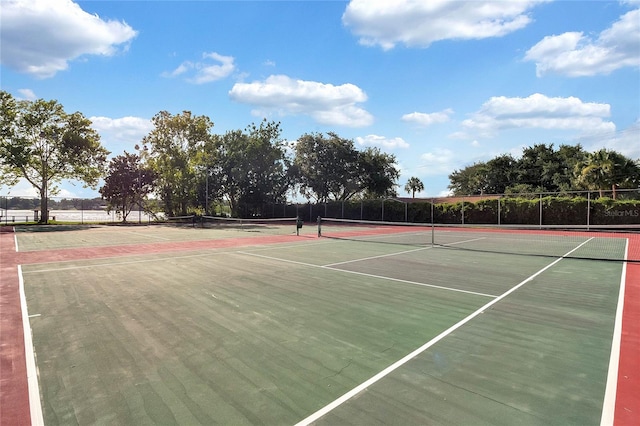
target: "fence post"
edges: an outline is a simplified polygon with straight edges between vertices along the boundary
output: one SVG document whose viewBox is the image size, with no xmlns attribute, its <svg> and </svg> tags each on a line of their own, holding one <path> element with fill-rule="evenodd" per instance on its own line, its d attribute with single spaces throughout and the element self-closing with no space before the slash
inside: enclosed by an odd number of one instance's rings
<svg viewBox="0 0 640 426">
<path fill-rule="evenodd" d="M 497 224 L 500 225 L 501 225 L 501 196 L 498 196 L 497 203 Z"/>
<path fill-rule="evenodd" d="M 542 197 L 542 193 L 540 193 L 539 196 L 539 226 L 540 230 L 542 228 L 543 216 L 543 210 Z"/>
<path fill-rule="evenodd" d="M 432 197 L 431 202 L 431 210 L 430 208 L 431 214 L 431 223 L 433 226 L 434 222 L 434 200 Z"/>
<path fill-rule="evenodd" d="M 590 228 L 590 206 L 591 202 L 590 191 L 588 191 L 587 204 L 587 230 L 591 229 Z"/>
</svg>

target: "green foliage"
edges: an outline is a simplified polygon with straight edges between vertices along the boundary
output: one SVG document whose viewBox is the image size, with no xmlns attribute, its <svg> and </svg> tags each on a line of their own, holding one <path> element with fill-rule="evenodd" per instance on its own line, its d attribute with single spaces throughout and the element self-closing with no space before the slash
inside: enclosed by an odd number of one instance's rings
<svg viewBox="0 0 640 426">
<path fill-rule="evenodd" d="M 125 151 L 124 155 L 120 155 L 113 158 L 110 163 L 104 186 L 100 189 L 100 193 L 104 199 L 108 201 L 107 212 L 113 211 L 117 211 L 121 213 L 122 221 L 125 222 L 128 215 L 134 207 L 144 210 L 145 200 L 146 196 L 152 191 L 156 175 L 151 168 L 143 166 L 140 162 L 140 157 L 135 154 L 130 154 Z"/>
<path fill-rule="evenodd" d="M 280 140 L 281 129 L 279 123 L 264 120 L 258 127 L 254 123 L 244 131 L 231 131 L 222 136 L 215 139 L 216 154 L 214 162 L 210 165 L 212 172 L 212 180 L 218 189 L 218 196 L 226 197 L 230 203 L 232 215 L 239 217 L 248 217 L 260 214 L 261 207 L 268 203 L 276 203 L 286 200 L 286 192 L 290 188 L 292 177 L 287 171 L 290 163 L 286 156 L 284 143 Z"/>
<path fill-rule="evenodd" d="M 39 191 L 41 203 L 41 221 L 47 223 L 48 196 L 58 192 L 57 184 L 64 179 L 73 179 L 82 181 L 88 186 L 95 188 L 104 171 L 109 152 L 101 146 L 99 134 L 91 127 L 91 122 L 79 112 L 69 114 L 64 111 L 63 106 L 54 100 L 16 101 L 7 92 L 1 92 L 2 104 L 0 111 L 0 170 L 3 183 L 13 184 L 23 177 Z"/>
<path fill-rule="evenodd" d="M 616 188 L 637 188 L 640 184 L 640 166 L 635 162 L 619 153 L 605 149 L 588 154 L 584 160 L 576 164 L 575 168 L 577 185 L 582 188 L 595 190 L 599 191 L 601 198 L 605 190 L 611 189 L 614 200 L 616 197 Z"/>
<path fill-rule="evenodd" d="M 508 155 L 503 155 L 486 162 L 475 163 L 463 169 L 454 171 L 449 177 L 450 181 L 449 187 L 457 195 L 490 194 L 521 194 L 545 192 L 565 192 L 575 188 L 598 190 L 602 196 L 605 190 L 611 190 L 615 199 L 617 188 L 637 188 L 640 183 L 640 168 L 638 161 L 634 161 L 617 152 L 604 149 L 591 153 L 586 153 L 580 145 L 572 146 L 562 145 L 556 150 L 553 145 L 538 144 L 531 147 L 524 148 L 522 157 L 517 161 Z"/>
<path fill-rule="evenodd" d="M 308 198 L 315 198 L 318 202 L 323 203 L 329 200 L 348 200 L 356 197 L 369 198 L 396 196 L 395 185 L 400 173 L 395 166 L 396 159 L 393 155 L 381 152 L 378 148 L 368 148 L 362 151 L 357 151 L 352 140 L 343 139 L 334 133 L 328 133 L 327 137 L 320 133 L 303 135 L 298 140 L 296 146 L 296 153 L 294 163 L 297 173 L 300 192 Z"/>
<path fill-rule="evenodd" d="M 424 190 L 424 185 L 422 181 L 418 178 L 416 177 L 410 177 L 404 187 L 405 192 L 412 194 L 412 198 L 415 198 L 415 192 L 419 192 Z"/>
<path fill-rule="evenodd" d="M 155 190 L 164 203 L 165 213 L 170 216 L 184 215 L 195 208 L 198 169 L 196 161 L 204 147 L 209 145 L 212 137 L 210 133 L 213 124 L 207 116 L 196 116 L 187 111 L 177 115 L 173 115 L 166 111 L 161 111 L 153 117 L 152 121 L 155 127 L 142 141 L 143 145 L 142 156 L 149 166 L 156 173 Z"/>
</svg>

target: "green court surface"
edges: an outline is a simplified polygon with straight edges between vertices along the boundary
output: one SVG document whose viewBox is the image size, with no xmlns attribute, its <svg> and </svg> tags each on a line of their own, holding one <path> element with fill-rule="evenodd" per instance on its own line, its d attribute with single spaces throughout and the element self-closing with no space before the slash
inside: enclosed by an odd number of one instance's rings
<svg viewBox="0 0 640 426">
<path fill-rule="evenodd" d="M 183 224 L 168 224 L 132 226 L 107 225 L 51 226 L 40 227 L 36 226 L 24 227 L 16 227 L 20 251 L 28 251 L 88 247 L 96 247 L 177 242 L 185 242 L 197 240 L 218 240 L 232 238 L 248 238 L 267 235 L 296 235 L 295 222 L 281 224 L 252 225 L 212 226 L 203 227 L 199 225 Z M 300 231 L 300 235 L 315 235 L 316 231 L 313 227 L 305 227 Z"/>
<path fill-rule="evenodd" d="M 540 424 L 600 424 L 623 262 L 559 258 L 571 251 L 588 254 L 590 245 L 602 246 L 598 238 L 552 238 L 544 241 L 545 255 L 529 256 L 482 251 L 477 234 L 442 235 L 461 247 L 451 247 L 330 239 L 303 238 L 285 243 L 200 251 L 24 265 L 22 272 L 36 355 L 45 424 L 288 424 L 316 422 L 320 424 Z M 607 239 L 608 256 L 624 257 L 624 239 Z M 66 238 L 65 246 L 83 246 L 84 242 L 41 232 L 53 241 L 37 243 L 49 247 Z M 535 245 L 539 236 L 511 235 L 508 244 Z M 313 414 L 362 385 L 360 390 L 320 413 Z M 19 245 L 28 247 L 33 236 L 18 233 Z"/>
</svg>

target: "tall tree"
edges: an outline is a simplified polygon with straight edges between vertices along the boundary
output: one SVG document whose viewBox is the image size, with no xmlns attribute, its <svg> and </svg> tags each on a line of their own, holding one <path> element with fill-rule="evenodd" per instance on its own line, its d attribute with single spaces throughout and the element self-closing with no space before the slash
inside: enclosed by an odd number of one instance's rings
<svg viewBox="0 0 640 426">
<path fill-rule="evenodd" d="M 295 163 L 299 172 L 300 190 L 303 195 L 315 198 L 317 202 L 325 202 L 332 198 L 337 199 L 346 199 L 347 195 L 356 190 L 355 184 L 357 155 L 353 142 L 342 138 L 334 133 L 328 133 L 327 137 L 319 132 L 314 134 L 305 134 L 298 139 L 295 148 Z"/>
<path fill-rule="evenodd" d="M 396 159 L 394 155 L 382 152 L 376 147 L 369 147 L 358 153 L 358 177 L 360 192 L 364 197 L 369 198 L 393 197 L 397 196 L 396 183 L 399 176 L 399 171 L 396 167 Z"/>
<path fill-rule="evenodd" d="M 412 194 L 412 198 L 415 198 L 415 192 L 419 192 L 424 190 L 424 185 L 423 183 L 419 178 L 415 177 L 410 177 L 404 187 L 405 192 Z"/>
<path fill-rule="evenodd" d="M 268 203 L 284 202 L 286 198 L 286 193 L 292 183 L 288 171 L 290 163 L 286 155 L 284 142 L 280 139 L 281 131 L 279 123 L 263 120 L 259 125 L 253 124 L 247 127 L 244 132 L 239 130 L 231 131 L 217 138 L 217 150 L 213 164 L 212 171 L 213 180 L 219 191 L 219 195 L 228 198 L 233 215 L 241 217 L 260 213 L 260 207 Z"/>
<path fill-rule="evenodd" d="M 584 160 L 576 165 L 575 171 L 577 178 L 577 183 L 584 188 L 598 190 L 601 197 L 606 189 L 611 189 L 614 200 L 616 197 L 616 190 L 618 187 L 629 188 L 637 188 L 640 183 L 640 167 L 637 163 L 625 156 L 617 152 L 604 149 L 588 154 Z"/>
<path fill-rule="evenodd" d="M 447 187 L 452 190 L 455 195 L 480 195 L 485 194 L 489 185 L 489 180 L 488 176 L 489 170 L 486 162 L 478 162 L 459 170 L 456 170 L 449 175 L 450 185 Z"/>
<path fill-rule="evenodd" d="M 319 132 L 315 134 L 305 134 L 299 138 L 295 147 L 295 155 L 294 164 L 298 173 L 301 193 L 309 198 L 313 197 L 319 202 L 325 202 L 331 199 L 338 200 L 347 200 L 357 195 L 364 197 L 380 197 L 396 195 L 395 187 L 399 172 L 396 167 L 396 161 L 395 156 L 382 152 L 377 148 L 369 148 L 360 152 L 356 150 L 352 140 L 344 139 L 333 133 L 328 133 L 327 137 Z"/>
<path fill-rule="evenodd" d="M 153 117 L 152 121 L 155 127 L 148 135 L 143 138 L 143 149 L 140 153 L 156 174 L 156 190 L 163 202 L 165 213 L 170 216 L 178 214 L 186 214 L 191 210 L 196 208 L 196 190 L 199 170 L 196 163 L 197 154 L 209 143 L 212 137 L 210 130 L 214 125 L 208 117 L 192 115 L 190 111 L 185 111 L 180 114 L 173 115 L 166 111 L 161 111 Z"/>
<path fill-rule="evenodd" d="M 552 144 L 548 145 L 544 144 L 537 144 L 532 147 L 524 148 L 522 157 L 518 160 L 516 166 L 517 172 L 516 183 L 521 184 L 527 184 L 549 192 L 556 192 L 570 189 L 573 185 L 573 172 L 576 163 L 582 160 L 586 154 L 580 145 L 573 146 L 561 145 L 557 151 Z"/>
<path fill-rule="evenodd" d="M 13 184 L 23 177 L 39 191 L 41 203 L 40 207 L 41 213 L 40 222 L 48 223 L 48 197 L 59 192 L 58 184 L 65 179 L 72 179 L 84 182 L 86 186 L 95 188 L 104 170 L 109 152 L 100 143 L 100 138 L 97 132 L 91 128 L 91 121 L 78 112 L 69 114 L 64 111 L 63 106 L 54 100 L 16 101 L 6 92 L 1 92 L 0 127 L 0 169 L 5 183 Z"/>
<path fill-rule="evenodd" d="M 516 179 L 516 160 L 509 154 L 503 154 L 492 159 L 486 162 L 486 170 L 484 170 L 485 174 L 486 184 L 482 189 L 484 193 L 499 194 L 505 192 L 506 188 L 510 186 Z"/>
<path fill-rule="evenodd" d="M 122 155 L 116 156 L 110 162 L 108 172 L 103 186 L 99 191 L 102 196 L 108 203 L 108 211 L 116 210 L 122 214 L 122 221 L 126 222 L 127 217 L 134 207 L 143 210 L 144 202 L 147 196 L 153 189 L 153 185 L 155 178 L 155 174 L 152 169 L 141 164 L 140 157 L 136 154 L 130 154 L 126 152 Z"/>
</svg>

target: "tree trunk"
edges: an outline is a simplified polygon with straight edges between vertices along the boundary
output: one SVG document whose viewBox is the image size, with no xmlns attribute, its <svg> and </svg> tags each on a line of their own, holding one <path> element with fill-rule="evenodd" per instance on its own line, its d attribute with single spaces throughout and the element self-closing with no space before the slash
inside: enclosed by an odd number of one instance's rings
<svg viewBox="0 0 640 426">
<path fill-rule="evenodd" d="M 48 224 L 48 200 L 47 187 L 47 183 L 44 179 L 40 188 L 40 215 L 38 223 L 44 224 Z"/>
</svg>

